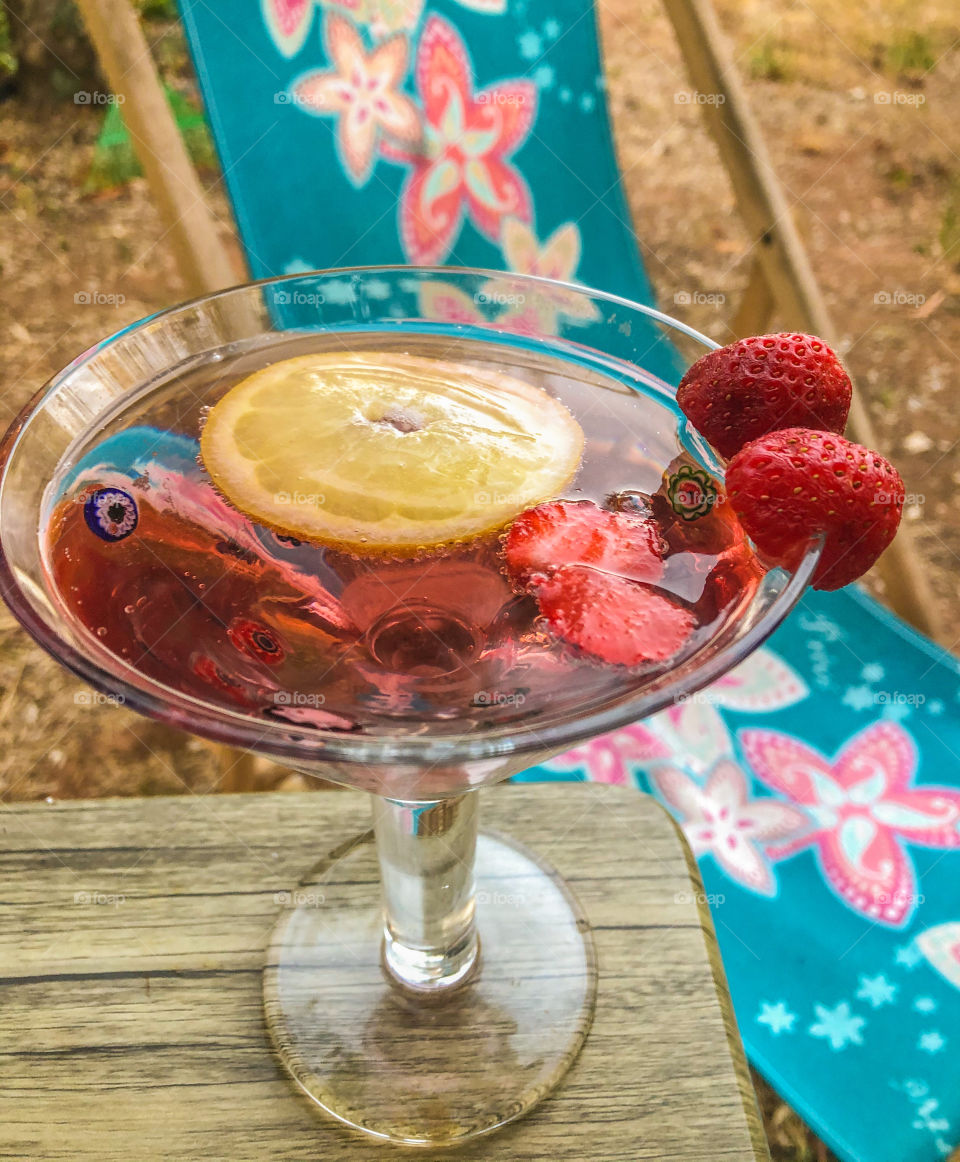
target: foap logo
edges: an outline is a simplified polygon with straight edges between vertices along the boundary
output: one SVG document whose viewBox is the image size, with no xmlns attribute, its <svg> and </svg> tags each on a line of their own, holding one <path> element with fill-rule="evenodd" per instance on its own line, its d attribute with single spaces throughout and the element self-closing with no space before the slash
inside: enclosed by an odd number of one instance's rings
<svg viewBox="0 0 960 1162">
<path fill-rule="evenodd" d="M 680 105 L 706 105 L 719 106 L 725 104 L 726 96 L 722 93 L 706 93 L 695 90 L 680 90 L 674 93 L 674 103 Z"/>
<path fill-rule="evenodd" d="M 274 300 L 277 305 L 307 306 L 314 307 L 322 306 L 326 301 L 324 295 L 320 293 L 281 289 L 276 289 L 274 293 Z"/>
<path fill-rule="evenodd" d="M 525 92 L 512 90 L 508 91 L 493 90 L 495 91 L 481 91 L 475 95 L 474 100 L 477 105 L 510 105 L 521 106 L 528 103 L 528 98 Z"/>
<path fill-rule="evenodd" d="M 876 491 L 874 498 L 874 502 L 879 505 L 889 505 L 896 504 L 906 508 L 922 508 L 925 503 L 925 494 L 917 493 Z"/>
<path fill-rule="evenodd" d="M 122 706 L 125 702 L 125 696 L 120 694 L 107 694 L 94 690 L 83 690 L 75 692 L 73 699 L 75 705 L 87 707 L 94 706 Z"/>
<path fill-rule="evenodd" d="M 528 498 L 522 495 L 496 492 L 482 491 L 475 492 L 474 497 L 475 504 L 484 506 L 493 505 L 520 509 L 526 505 Z"/>
<path fill-rule="evenodd" d="M 108 306 L 116 307 L 125 303 L 126 298 L 123 294 L 115 293 L 106 293 L 96 289 L 76 291 L 74 295 L 74 304 L 79 305 Z"/>
<path fill-rule="evenodd" d="M 275 691 L 274 696 L 274 703 L 279 706 L 320 708 L 325 704 L 325 696 L 320 693 L 300 691 Z"/>
<path fill-rule="evenodd" d="M 673 702 L 677 705 L 684 705 L 688 704 L 699 705 L 723 705 L 723 695 L 715 692 L 708 688 L 692 693 L 682 693 L 676 696 Z"/>
<path fill-rule="evenodd" d="M 898 289 L 894 290 L 884 290 L 876 292 L 873 299 L 875 305 L 890 306 L 902 306 L 917 308 L 923 305 L 926 301 L 926 296 L 920 293 Z"/>
<path fill-rule="evenodd" d="M 675 903 L 684 905 L 697 904 L 705 904 L 711 906 L 722 906 L 726 901 L 725 894 L 719 893 L 693 892 L 688 890 L 675 893 L 673 898 Z"/>
<path fill-rule="evenodd" d="M 322 507 L 326 500 L 324 494 L 318 493 L 288 492 L 282 491 L 273 495 L 274 503 L 278 505 L 290 505 L 308 507 Z"/>
<path fill-rule="evenodd" d="M 285 90 L 274 93 L 273 99 L 274 105 L 289 105 L 314 111 L 324 108 L 330 104 L 326 95 L 321 92 L 312 94 L 309 101 L 305 100 L 301 95 L 294 91 Z"/>
<path fill-rule="evenodd" d="M 526 902 L 526 896 L 522 893 L 516 892 L 512 893 L 495 890 L 491 891 L 483 889 L 479 889 L 476 894 L 476 900 L 479 907 L 491 906 L 502 908 L 522 908 Z"/>
<path fill-rule="evenodd" d="M 896 90 L 894 91 L 880 91 L 874 94 L 874 103 L 878 105 L 885 105 L 917 107 L 926 103 L 926 95 L 919 92 Z"/>
<path fill-rule="evenodd" d="M 75 105 L 93 105 L 97 106 L 112 105 L 123 105 L 126 99 L 124 95 L 98 91 L 88 91 L 82 90 L 74 92 L 73 99 Z"/>
<path fill-rule="evenodd" d="M 674 305 L 723 305 L 726 301 L 726 297 L 723 293 L 694 291 L 678 291 L 674 296 Z"/>
<path fill-rule="evenodd" d="M 476 706 L 488 707 L 493 706 L 522 706 L 526 700 L 526 696 L 523 692 L 480 691 L 475 694 L 473 701 Z"/>
<path fill-rule="evenodd" d="M 299 889 L 292 891 L 279 891 L 274 894 L 274 902 L 280 906 L 305 907 L 316 907 L 321 906 L 326 902 L 324 893 L 317 891 L 304 891 Z"/>
<path fill-rule="evenodd" d="M 474 302 L 479 305 L 518 306 L 523 304 L 526 300 L 523 294 L 488 292 L 481 291 L 474 295 Z"/>
<path fill-rule="evenodd" d="M 87 905 L 118 908 L 125 903 L 125 896 L 121 894 L 96 891 L 76 891 L 73 896 L 74 904 L 86 906 Z"/>
<path fill-rule="evenodd" d="M 908 692 L 879 690 L 874 693 L 874 704 L 880 706 L 897 706 L 918 708 L 926 702 L 925 694 L 917 692 Z"/>
</svg>

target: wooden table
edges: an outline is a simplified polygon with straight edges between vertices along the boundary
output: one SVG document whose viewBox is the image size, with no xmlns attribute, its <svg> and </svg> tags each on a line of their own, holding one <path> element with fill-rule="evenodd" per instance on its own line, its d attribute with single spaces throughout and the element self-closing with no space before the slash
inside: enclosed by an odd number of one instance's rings
<svg viewBox="0 0 960 1162">
<path fill-rule="evenodd" d="M 482 819 L 534 847 L 567 877 L 593 921 L 600 968 L 598 1007 L 587 1045 L 559 1089 L 528 1117 L 459 1151 L 409 1151 L 367 1142 L 329 1122 L 294 1090 L 271 1052 L 261 1012 L 261 970 L 267 937 L 280 909 L 276 899 L 327 851 L 368 826 L 367 799 L 353 792 L 160 798 L 9 806 L 0 811 L 0 963 L 2 1042 L 0 1053 L 0 1156 L 7 1158 L 148 1162 L 152 1159 L 261 1160 L 422 1158 L 520 1162 L 657 1159 L 709 1162 L 748 1162 L 768 1155 L 705 904 L 696 899 L 701 886 L 673 824 L 656 803 L 632 790 L 580 784 L 498 788 L 484 793 Z"/>
</svg>

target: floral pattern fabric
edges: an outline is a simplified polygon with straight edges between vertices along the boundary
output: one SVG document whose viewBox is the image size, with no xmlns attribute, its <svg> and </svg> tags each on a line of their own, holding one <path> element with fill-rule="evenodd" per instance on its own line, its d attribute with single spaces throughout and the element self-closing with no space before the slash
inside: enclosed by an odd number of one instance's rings
<svg viewBox="0 0 960 1162">
<path fill-rule="evenodd" d="M 526 774 L 523 779 L 561 777 L 633 785 L 650 791 L 674 814 L 700 864 L 744 1038 L 753 1061 L 776 1082 L 782 1080 L 805 1115 L 843 1158 L 880 1162 L 947 1157 L 960 1138 L 959 1068 L 946 1075 L 943 1058 L 960 1036 L 960 730 L 946 708 L 960 702 L 960 668 L 860 595 L 809 595 L 773 639 L 712 686 L 625 730 L 592 740 Z M 851 1106 L 872 1111 L 868 1124 Z M 891 689 L 886 675 L 896 673 L 898 689 Z"/>
<path fill-rule="evenodd" d="M 288 100 L 301 111 L 336 122 L 336 154 L 351 183 L 359 188 L 370 181 L 378 162 L 400 166 L 405 171 L 398 201 L 398 234 L 406 261 L 420 266 L 458 260 L 457 245 L 466 221 L 499 249 L 503 269 L 563 282 L 575 281 L 583 243 L 576 222 L 561 222 L 541 245 L 533 229 L 534 197 L 513 156 L 528 139 L 538 115 L 539 87 L 530 77 L 513 77 L 478 86 L 468 47 L 453 23 L 436 14 L 427 15 L 416 38 L 415 57 L 411 42 L 420 14 L 419 6 L 344 1 L 324 4 L 323 41 L 329 67 L 310 69 L 290 82 Z M 454 288 L 428 287 L 426 307 L 437 320 L 487 325 L 493 320 L 480 306 L 492 304 L 504 308 L 496 313 L 496 324 L 527 336 L 555 335 L 559 316 L 587 323 L 597 320 L 596 308 L 560 287 L 529 306 L 520 301 L 508 282 L 493 280 L 481 305 Z M 293 0 L 264 0 L 264 21 L 277 48 L 285 57 L 296 54 L 313 18 L 313 5 Z M 479 0 L 465 6 L 492 15 L 504 10 L 495 0 Z M 414 92 L 403 91 L 408 79 Z"/>
</svg>

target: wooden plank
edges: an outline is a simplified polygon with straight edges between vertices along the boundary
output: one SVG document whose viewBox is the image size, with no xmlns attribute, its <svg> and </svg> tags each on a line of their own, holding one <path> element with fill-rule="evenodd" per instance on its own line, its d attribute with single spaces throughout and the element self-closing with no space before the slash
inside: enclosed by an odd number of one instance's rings
<svg viewBox="0 0 960 1162">
<path fill-rule="evenodd" d="M 192 797 L 11 806 L 0 812 L 0 1028 L 0 1157 L 145 1162 L 154 1159 L 383 1159 L 384 1149 L 328 1122 L 297 1094 L 273 1055 L 261 1015 L 261 971 L 267 939 L 280 909 L 275 894 L 290 890 L 324 853 L 370 826 L 365 796 L 348 793 Z M 768 1156 L 721 969 L 698 877 L 672 822 L 655 802 L 631 789 L 581 786 L 506 787 L 484 793 L 483 821 L 528 844 L 565 874 L 593 923 L 600 969 L 598 1009 L 586 1047 L 555 1094 L 519 1123 L 455 1151 L 429 1151 L 430 1162 L 458 1159 L 503 1161 L 675 1159 L 687 1162 L 744 1162 Z"/>
<path fill-rule="evenodd" d="M 764 333 L 769 326 L 776 304 L 759 257 L 754 256 L 751 264 L 746 288 L 733 318 L 730 323 L 730 328 L 736 338 L 741 338 Z"/>
<path fill-rule="evenodd" d="M 229 287 L 245 280 L 242 272 L 234 264 L 219 232 L 219 224 L 208 206 L 171 111 L 137 15 L 128 0 L 76 0 L 112 91 L 125 99 L 121 111 L 135 151 L 143 169 L 165 227 L 164 235 L 172 248 L 189 294 L 193 296 Z"/>
<path fill-rule="evenodd" d="M 751 237 L 756 239 L 754 250 L 787 327 L 818 334 L 835 346 L 838 338 L 758 124 L 750 108 L 710 0 L 671 0 L 663 6 L 673 25 L 693 86 L 700 92 L 719 98 L 701 105 L 703 115 L 731 180 L 739 209 Z M 894 611 L 929 636 L 947 645 L 914 531 L 905 524 L 876 567 L 885 585 L 885 598 Z M 855 392 L 848 427 L 853 439 L 873 449 L 880 446 L 863 398 Z"/>
</svg>

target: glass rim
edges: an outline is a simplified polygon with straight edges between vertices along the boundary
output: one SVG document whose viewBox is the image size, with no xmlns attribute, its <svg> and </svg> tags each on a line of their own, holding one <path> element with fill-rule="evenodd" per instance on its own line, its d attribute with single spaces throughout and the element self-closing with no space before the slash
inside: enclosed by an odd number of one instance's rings
<svg viewBox="0 0 960 1162">
<path fill-rule="evenodd" d="M 18 622 L 40 646 L 66 668 L 104 694 L 123 697 L 123 706 L 194 734 L 289 761 L 293 765 L 326 761 L 424 767 L 464 763 L 514 754 L 551 753 L 634 722 L 712 683 L 763 643 L 794 606 L 811 579 L 820 556 L 822 539 L 811 539 L 785 585 L 759 619 L 742 637 L 719 650 L 689 673 L 580 716 L 573 710 L 566 718 L 540 725 L 519 720 L 481 731 L 424 736 L 408 734 L 358 735 L 267 719 L 257 720 L 147 679 L 153 691 L 125 679 L 117 669 L 109 669 L 66 640 L 32 605 L 9 562 L 0 526 L 0 595 Z M 531 287 L 556 288 L 634 311 L 713 350 L 721 345 L 694 328 L 650 306 L 581 284 L 488 268 L 384 264 L 303 271 L 246 282 L 195 297 L 136 320 L 88 348 L 48 380 L 18 413 L 0 442 L 0 497 L 6 481 L 6 468 L 30 422 L 69 379 L 124 336 L 143 327 L 226 297 L 249 294 L 265 286 L 325 276 L 398 274 L 510 279 Z"/>
</svg>

